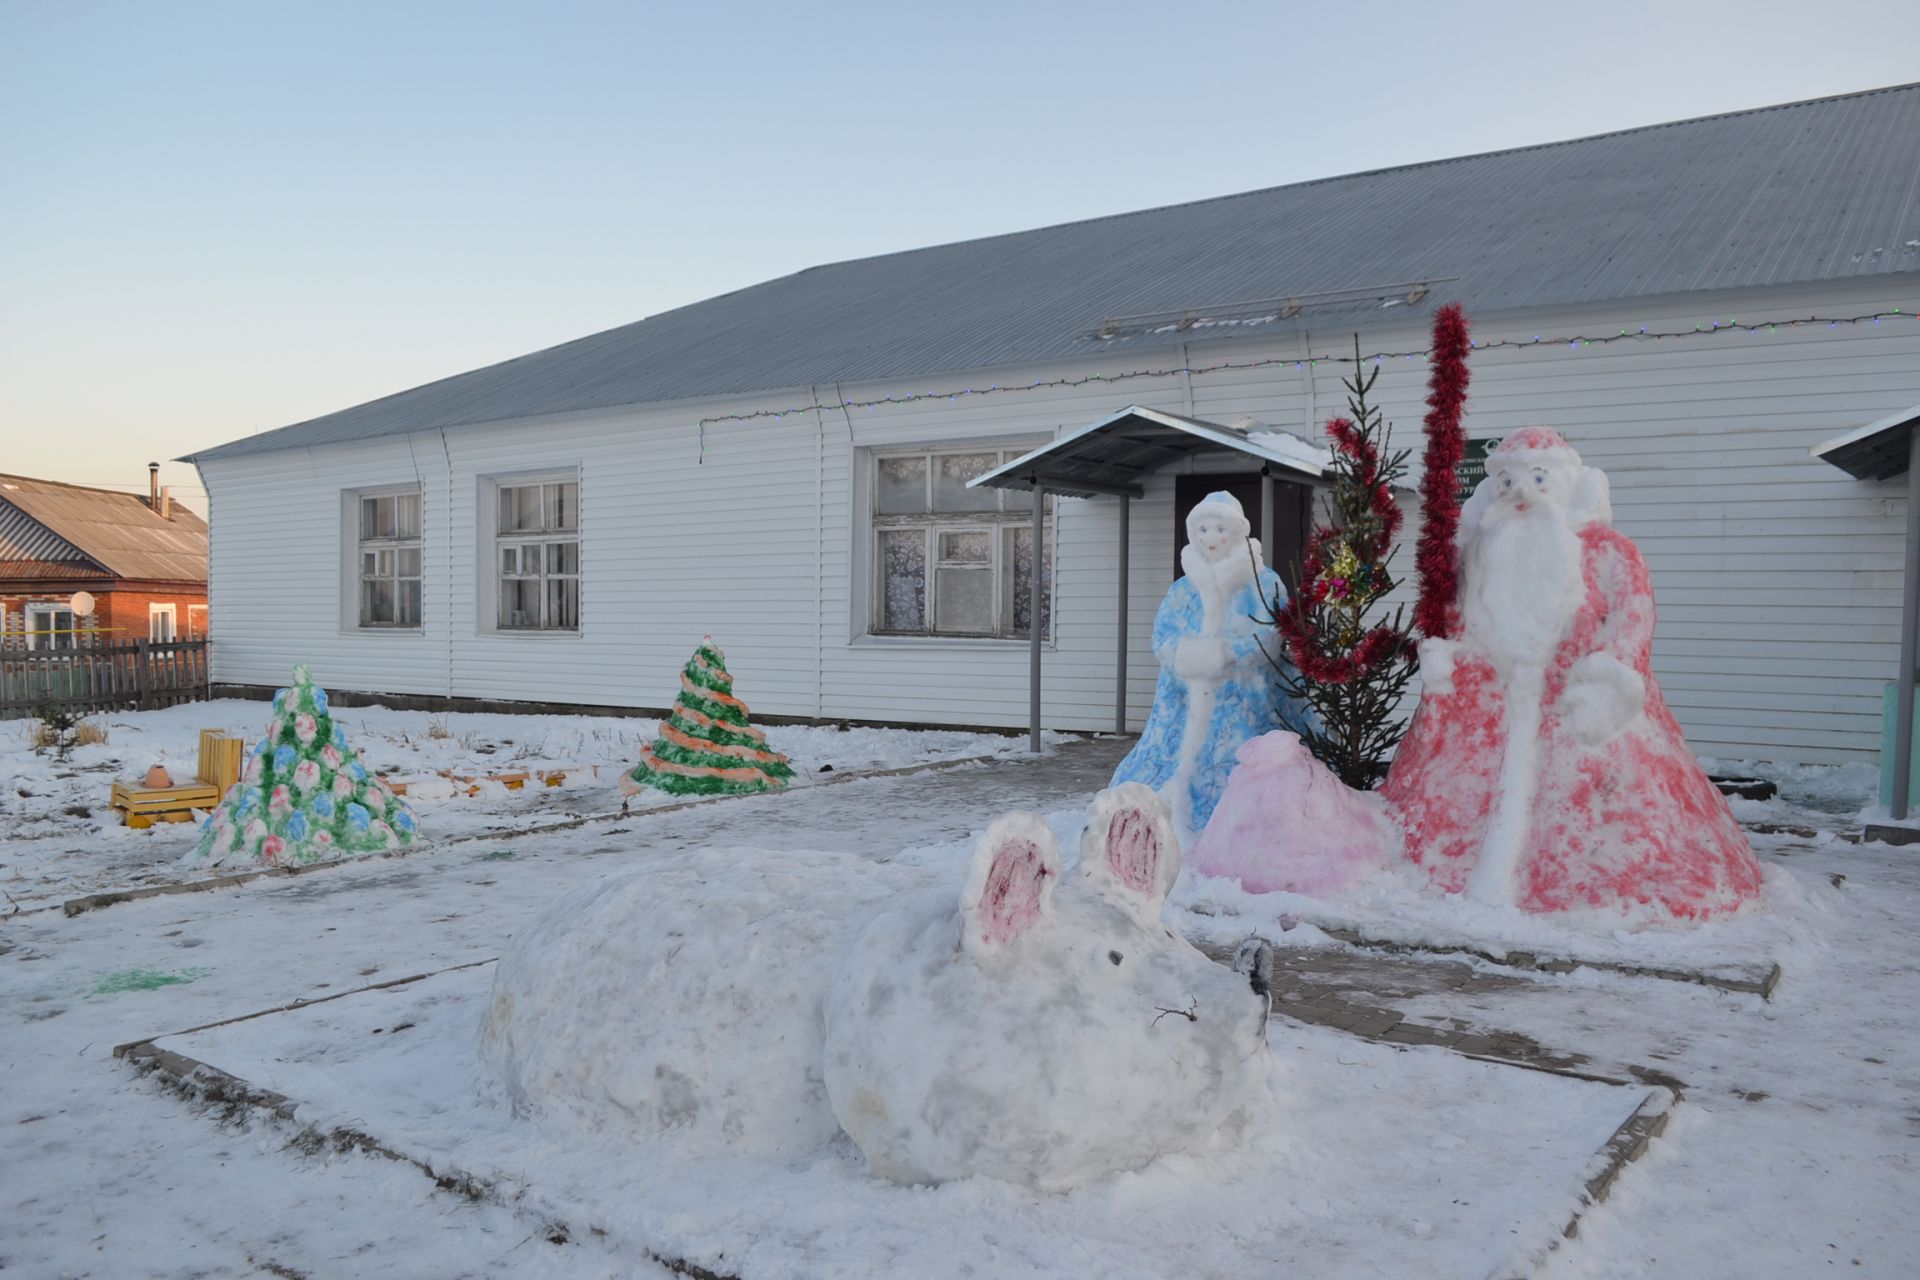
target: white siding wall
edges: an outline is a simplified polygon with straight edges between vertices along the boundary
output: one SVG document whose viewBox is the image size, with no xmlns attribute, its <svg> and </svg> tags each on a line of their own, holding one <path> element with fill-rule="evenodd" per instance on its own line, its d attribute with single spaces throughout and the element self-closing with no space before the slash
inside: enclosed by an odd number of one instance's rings
<svg viewBox="0 0 1920 1280">
<path fill-rule="evenodd" d="M 680 664 L 706 631 L 726 648 L 743 697 L 765 714 L 1016 726 L 1025 721 L 1027 652 L 1022 642 L 875 639 L 861 635 L 867 608 L 864 452 L 875 447 L 1051 438 L 1135 402 L 1228 422 L 1241 415 L 1309 435 L 1345 402 L 1340 364 L 1295 369 L 1292 358 L 1351 350 L 1345 331 L 1298 340 L 1195 344 L 1192 365 L 1287 356 L 1263 369 L 1159 377 L 710 425 L 701 444 L 699 416 L 808 405 L 811 392 L 475 428 L 208 464 L 217 681 L 278 684 L 297 660 L 339 688 L 645 707 L 670 702 Z M 1677 715 L 1703 753 L 1807 761 L 1859 758 L 1877 749 L 1880 684 L 1894 674 L 1904 503 L 1899 484 L 1864 485 L 1806 455 L 1815 443 L 1920 400 L 1920 320 L 1569 348 L 1476 351 L 1467 431 L 1487 437 L 1536 421 L 1560 427 L 1613 481 L 1616 522 L 1646 553 L 1662 603 L 1655 666 Z M 578 635 L 500 635 L 482 626 L 479 574 L 491 571 L 491 550 L 474 523 L 490 477 L 572 466 L 581 471 L 582 627 Z M 1075 730 L 1112 726 L 1116 501 L 1059 501 L 1055 637 L 1045 654 L 1046 723 Z M 357 632 L 342 615 L 342 491 L 414 479 L 424 488 L 426 624 L 418 635 Z M 1475 317 L 1480 340 L 1862 312 L 1920 301 L 1885 284 L 1745 293 L 1730 312 L 1714 299 L 1518 318 Z M 1132 506 L 1130 720 L 1143 720 L 1157 672 L 1146 643 L 1154 609 L 1171 576 L 1173 479 L 1162 473 Z M 843 389 L 850 399 L 1180 366 L 1177 350 L 1102 356 L 1065 364 Z M 1374 396 L 1416 453 L 1427 369 L 1419 360 L 1386 363 Z M 1424 347 L 1424 325 L 1368 332 L 1366 351 Z"/>
</svg>

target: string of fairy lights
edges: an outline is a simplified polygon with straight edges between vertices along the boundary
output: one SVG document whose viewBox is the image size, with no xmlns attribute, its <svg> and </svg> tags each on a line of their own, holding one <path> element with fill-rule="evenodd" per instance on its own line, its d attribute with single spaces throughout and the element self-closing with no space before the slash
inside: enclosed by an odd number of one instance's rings
<svg viewBox="0 0 1920 1280">
<path fill-rule="evenodd" d="M 1382 364 L 1430 359 L 1431 348 L 1365 353 L 1360 355 L 1276 356 L 1198 364 L 1189 363 L 1103 374 L 1099 373 L 880 396 L 867 399 L 812 400 L 806 404 L 709 416 L 698 420 L 700 462 L 704 462 L 707 427 L 823 412 L 869 411 L 940 400 L 957 402 L 965 398 L 1184 376 L 1190 377 L 1291 365 L 1302 370 L 1324 365 Z M 1473 351 L 1551 349 L 1572 350 L 1628 342 L 1675 340 L 1738 332 L 1752 335 L 1806 327 L 1877 324 L 1892 320 L 1920 319 L 1920 313 L 1898 307 L 1851 316 L 1810 316 L 1751 321 L 1713 319 L 1684 328 L 1652 330 L 1645 325 L 1619 328 L 1618 332 L 1477 340 L 1472 343 Z"/>
</svg>

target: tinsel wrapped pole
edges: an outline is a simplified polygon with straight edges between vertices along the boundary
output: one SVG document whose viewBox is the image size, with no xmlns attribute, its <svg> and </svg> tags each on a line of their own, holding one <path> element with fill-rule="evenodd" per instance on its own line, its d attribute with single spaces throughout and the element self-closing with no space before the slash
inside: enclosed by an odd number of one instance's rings
<svg viewBox="0 0 1920 1280">
<path fill-rule="evenodd" d="M 1470 376 L 1467 363 L 1470 346 L 1468 322 L 1459 304 L 1447 304 L 1435 313 L 1432 336 L 1432 362 L 1424 426 L 1426 439 L 1422 481 L 1422 526 L 1415 555 L 1419 589 L 1414 624 L 1425 637 L 1448 637 L 1458 630 L 1458 554 L 1455 540 L 1460 516 L 1457 469 L 1464 456 L 1465 441 L 1461 421 Z"/>
</svg>

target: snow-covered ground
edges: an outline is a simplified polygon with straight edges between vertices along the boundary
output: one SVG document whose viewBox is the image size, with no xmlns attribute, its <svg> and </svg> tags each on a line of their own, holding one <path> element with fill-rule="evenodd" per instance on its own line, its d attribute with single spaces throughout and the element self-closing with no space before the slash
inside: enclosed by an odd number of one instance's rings
<svg viewBox="0 0 1920 1280">
<path fill-rule="evenodd" d="M 91 718 L 107 730 L 107 742 L 75 749 L 66 763 L 30 750 L 33 720 L 0 721 L 0 894 L 0 906 L 34 907 L 86 893 L 203 877 L 215 872 L 178 862 L 199 836 L 195 824 L 159 824 L 144 830 L 127 829 L 107 803 L 113 781 L 142 777 L 156 763 L 181 784 L 194 779 L 200 729 L 218 729 L 254 743 L 272 718 L 265 702 L 221 699 L 153 712 L 107 714 Z M 335 717 L 369 768 L 390 780 L 408 782 L 408 798 L 419 819 L 423 846 L 489 832 L 509 831 L 621 809 L 617 783 L 660 729 L 657 720 L 591 716 L 431 713 L 374 708 L 336 708 Z M 766 731 L 774 748 L 790 756 L 800 787 L 840 774 L 1025 751 L 1025 737 L 938 730 L 771 726 Z M 516 772 L 565 774 L 559 786 L 484 784 L 472 797 L 441 775 L 481 778 Z M 678 798 L 651 791 L 630 802 L 635 809 L 675 803 Z"/>
<path fill-rule="evenodd" d="M 1280 1101 L 1269 1132 L 1221 1166 L 1169 1163 L 1065 1197 L 1038 1200 L 986 1183 L 913 1193 L 866 1181 L 844 1151 L 792 1166 L 744 1170 L 736 1200 L 710 1167 L 677 1185 L 673 1161 L 643 1150 L 608 1158 L 489 1120 L 473 1105 L 458 974 L 394 989 L 391 1019 L 371 993 L 168 1042 L 298 1097 L 305 1089 L 318 1117 L 520 1175 L 535 1191 L 522 1213 L 438 1191 L 417 1169 L 362 1154 L 310 1153 L 291 1127 L 189 1105 L 111 1058 L 112 1046 L 499 955 L 507 940 L 580 885 L 680 848 L 737 845 L 789 852 L 829 848 L 959 876 L 973 832 L 1010 807 L 1040 808 L 1071 849 L 1094 768 L 1064 775 L 1012 761 L 947 773 L 871 779 L 466 843 L 213 892 L 136 901 L 71 918 L 43 910 L 0 921 L 0 1272 L 36 1276 L 622 1276 L 655 1274 L 638 1249 L 671 1247 L 752 1276 L 914 1273 L 895 1250 L 927 1247 L 994 1275 L 1302 1274 L 1803 1277 L 1833 1267 L 1861 1276 L 1909 1276 L 1920 1247 L 1916 1138 L 1920 1138 L 1920 854 L 1795 833 L 1756 835 L 1756 852 L 1819 900 L 1819 938 L 1772 999 L 1588 970 L 1417 996 L 1409 1014 L 1522 1033 L 1613 1078 L 1654 1070 L 1683 1082 L 1685 1097 L 1667 1134 L 1544 1263 L 1520 1236 L 1549 1221 L 1613 1109 L 1555 1079 L 1430 1049 L 1401 1051 L 1279 1019 L 1271 1035 Z M 1225 1174 L 1224 1206 L 1193 1233 L 1164 1207 Z M 1746 819 L 1806 827 L 1817 798 L 1791 789 Z M 542 1227 L 542 1209 L 577 1228 L 562 1244 Z M 1182 1262 L 1140 1243 L 1157 1223 Z M 1830 799 L 1829 816 L 1859 811 L 1867 797 Z M 1303 925 L 1274 940 L 1326 944 Z M 1176 901 L 1209 891 L 1188 878 Z M 202 718 L 184 717 L 183 746 Z"/>
</svg>

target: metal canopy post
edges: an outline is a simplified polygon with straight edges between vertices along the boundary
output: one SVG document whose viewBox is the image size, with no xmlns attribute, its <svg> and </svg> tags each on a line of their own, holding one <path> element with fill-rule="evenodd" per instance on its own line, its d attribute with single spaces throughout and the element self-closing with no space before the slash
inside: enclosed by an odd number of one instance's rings
<svg viewBox="0 0 1920 1280">
<path fill-rule="evenodd" d="M 1041 754 L 1042 611 L 1044 512 L 1044 490 L 1038 478 L 1029 481 L 1033 505 L 1031 543 L 1030 600 L 1029 628 L 1030 636 L 1030 751 L 1035 754 Z"/>
<path fill-rule="evenodd" d="M 1920 661 L 1920 423 L 1909 429 L 1908 450 L 1906 532 L 1904 551 L 1903 606 L 1895 736 L 1891 815 L 1896 822 L 1906 819 L 1910 801 L 1910 782 L 1913 760 L 1914 701 L 1916 681 L 1916 666 Z"/>
<path fill-rule="evenodd" d="M 1130 498 L 1121 494 L 1119 501 L 1117 564 L 1117 588 L 1115 734 L 1126 733 L 1127 703 L 1127 667 L 1129 640 L 1129 604 Z"/>
<path fill-rule="evenodd" d="M 1270 466 L 1263 465 L 1260 472 L 1262 509 L 1261 522 L 1261 538 L 1262 552 L 1266 565 L 1270 568 L 1275 567 L 1276 485 Z"/>
</svg>

